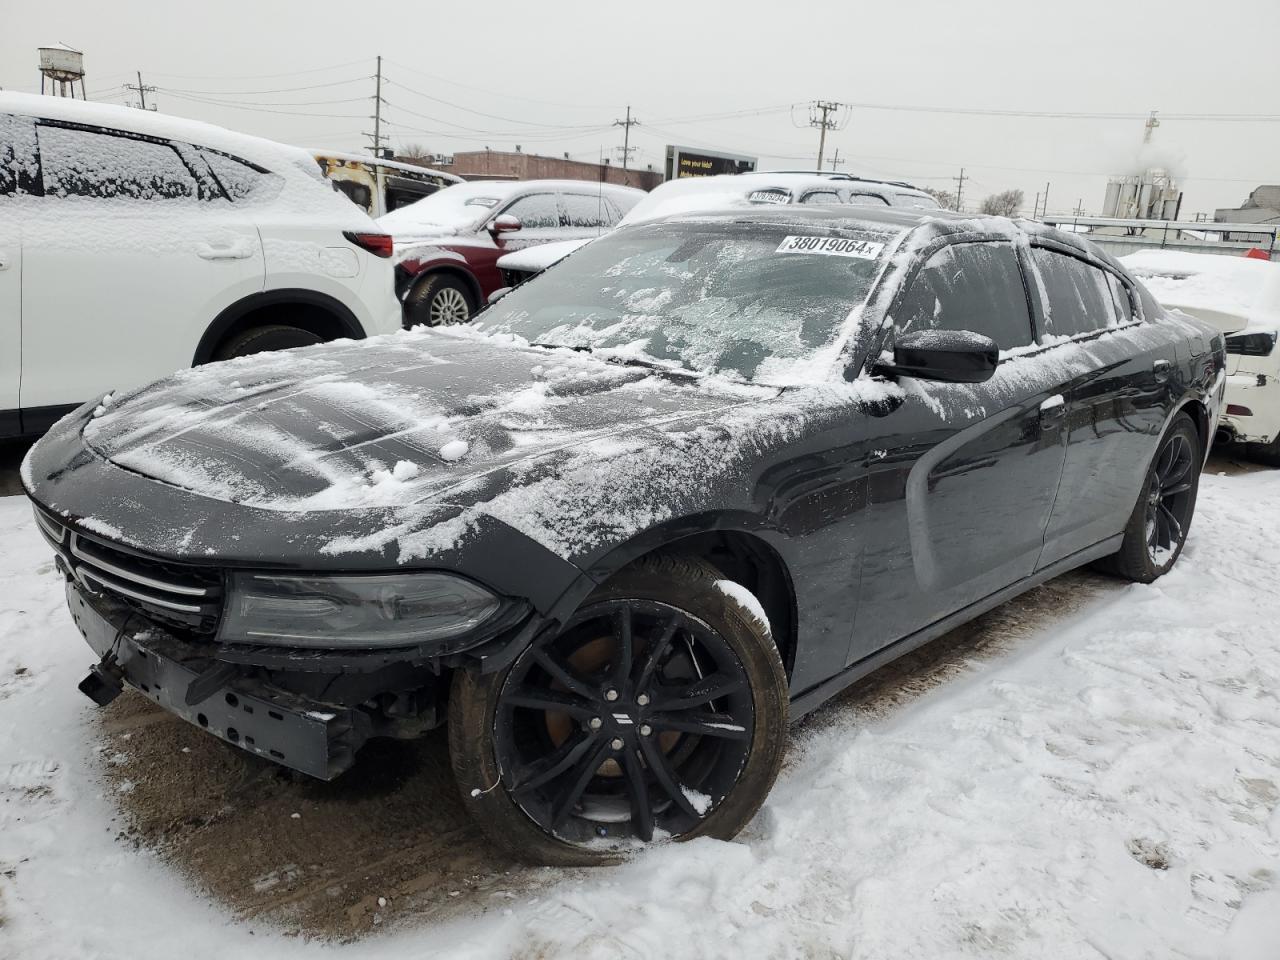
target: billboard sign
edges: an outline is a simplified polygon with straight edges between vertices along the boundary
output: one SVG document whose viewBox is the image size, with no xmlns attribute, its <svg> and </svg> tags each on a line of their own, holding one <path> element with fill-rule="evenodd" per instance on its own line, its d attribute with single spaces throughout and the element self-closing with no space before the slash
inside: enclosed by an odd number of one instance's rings
<svg viewBox="0 0 1280 960">
<path fill-rule="evenodd" d="M 666 149 L 666 169 L 665 174 L 667 180 L 693 177 L 704 177 L 725 174 L 735 174 L 753 172 L 757 169 L 758 158 L 701 149 L 668 145 Z"/>
</svg>

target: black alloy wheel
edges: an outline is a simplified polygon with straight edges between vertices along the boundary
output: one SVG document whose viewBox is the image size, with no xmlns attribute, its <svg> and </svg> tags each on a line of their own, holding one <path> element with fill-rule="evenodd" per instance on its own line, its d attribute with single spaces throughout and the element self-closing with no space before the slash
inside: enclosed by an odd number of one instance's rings
<svg viewBox="0 0 1280 960">
<path fill-rule="evenodd" d="M 1193 442 L 1180 432 L 1173 432 L 1164 439 L 1157 455 L 1148 483 L 1144 528 L 1149 555 L 1154 565 L 1164 567 L 1183 544 L 1194 506 L 1193 472 L 1198 472 L 1197 452 Z"/>
<path fill-rule="evenodd" d="M 695 561 L 669 557 L 666 566 L 683 565 L 694 574 L 675 590 L 681 576 L 651 566 L 626 579 L 620 589 L 597 591 L 557 633 L 524 651 L 498 679 L 459 674 L 451 703 L 450 736 L 456 774 L 465 800 L 489 835 L 527 860 L 576 865 L 607 861 L 645 842 L 703 835 L 732 837 L 755 813 L 776 776 L 785 739 L 786 687 L 780 660 L 764 626 L 716 585 L 715 574 Z"/>
<path fill-rule="evenodd" d="M 1160 440 L 1144 481 L 1143 488 L 1126 528 L 1120 551 L 1098 564 L 1104 569 L 1137 582 L 1149 583 L 1170 570 L 1183 551 L 1194 513 L 1203 458 L 1200 438 L 1194 423 L 1186 413 L 1180 413 L 1174 419 Z"/>
</svg>

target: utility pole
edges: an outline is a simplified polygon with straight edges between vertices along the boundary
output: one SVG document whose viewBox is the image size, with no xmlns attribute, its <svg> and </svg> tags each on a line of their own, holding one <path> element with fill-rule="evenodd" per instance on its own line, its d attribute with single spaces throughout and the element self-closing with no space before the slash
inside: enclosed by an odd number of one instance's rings
<svg viewBox="0 0 1280 960">
<path fill-rule="evenodd" d="M 1038 219 L 1040 214 L 1040 193 L 1037 191 L 1033 205 L 1033 215 L 1032 219 Z"/>
<path fill-rule="evenodd" d="M 962 211 L 963 184 L 966 177 L 964 168 L 961 168 L 959 176 L 951 178 L 958 183 L 956 198 L 956 208 L 957 212 Z"/>
<path fill-rule="evenodd" d="M 835 128 L 835 120 L 830 119 L 830 115 L 841 109 L 842 104 L 831 101 L 815 101 L 811 108 L 809 125 L 820 128 L 820 140 L 817 158 L 817 168 L 820 172 L 823 165 L 826 132 Z"/>
<path fill-rule="evenodd" d="M 1150 143 L 1155 128 L 1159 126 L 1160 122 L 1157 117 L 1158 110 L 1151 110 L 1145 125 L 1144 143 Z"/>
<path fill-rule="evenodd" d="M 140 71 L 136 72 L 137 80 L 137 86 L 125 84 L 124 89 L 137 93 L 139 97 L 139 108 L 145 110 L 156 110 L 154 102 L 149 108 L 146 101 L 146 94 L 149 92 L 154 93 L 156 88 L 153 86 L 144 85 L 142 79 Z"/>
<path fill-rule="evenodd" d="M 1079 198 L 1075 209 L 1074 213 L 1076 217 L 1082 216 L 1083 214 L 1082 198 Z"/>
<path fill-rule="evenodd" d="M 375 158 L 380 157 L 383 137 L 381 133 L 381 107 L 385 101 L 381 97 L 382 75 L 381 67 L 382 58 L 379 54 L 376 59 L 375 114 L 370 118 L 374 120 L 374 131 L 372 135 L 366 133 L 365 136 L 370 136 L 373 142 L 371 148 Z"/>
<path fill-rule="evenodd" d="M 1047 181 L 1044 193 L 1044 208 L 1043 215 L 1047 216 L 1050 183 Z"/>
<path fill-rule="evenodd" d="M 836 172 L 837 168 L 845 163 L 839 159 L 839 148 L 837 147 L 832 158 L 829 162 L 833 173 Z"/>
<path fill-rule="evenodd" d="M 615 120 L 613 125 L 624 127 L 624 144 L 621 150 L 624 173 L 628 168 L 630 154 L 635 148 L 629 147 L 629 135 L 631 127 L 640 124 L 640 120 L 633 120 L 631 116 L 631 106 L 627 105 L 626 120 Z"/>
</svg>

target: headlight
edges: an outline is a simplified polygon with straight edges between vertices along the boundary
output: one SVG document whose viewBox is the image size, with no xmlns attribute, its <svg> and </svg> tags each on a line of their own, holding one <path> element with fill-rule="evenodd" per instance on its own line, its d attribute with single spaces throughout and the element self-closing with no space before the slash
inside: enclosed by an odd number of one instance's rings
<svg viewBox="0 0 1280 960">
<path fill-rule="evenodd" d="M 380 575 L 298 576 L 243 572 L 232 576 L 232 587 L 218 636 L 221 642 L 263 644 L 309 648 L 352 649 L 406 646 L 458 636 L 482 624 L 500 607 L 500 600 L 489 591 L 463 578 L 443 573 L 395 574 Z"/>
</svg>

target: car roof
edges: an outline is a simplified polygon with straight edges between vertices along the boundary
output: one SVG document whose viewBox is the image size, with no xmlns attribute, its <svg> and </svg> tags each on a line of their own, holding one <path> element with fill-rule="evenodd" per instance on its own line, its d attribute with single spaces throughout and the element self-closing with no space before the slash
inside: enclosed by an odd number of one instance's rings
<svg viewBox="0 0 1280 960">
<path fill-rule="evenodd" d="M 100 127 L 212 148 L 271 168 L 283 161 L 316 164 L 312 154 L 302 148 L 230 130 L 220 126 L 152 111 L 53 96 L 7 92 L 0 92 L 0 114 L 12 114 Z"/>
<path fill-rule="evenodd" d="M 816 170 L 780 170 L 778 171 L 753 171 L 737 175 L 744 177 L 768 177 L 778 179 L 781 183 L 783 177 L 788 184 L 796 183 L 806 185 L 825 182 L 851 186 L 860 185 L 875 188 L 890 188 L 888 192 L 899 194 L 905 193 L 917 195 L 928 196 L 928 192 L 907 182 L 862 177 L 840 172 L 828 172 Z"/>
<path fill-rule="evenodd" d="M 643 221 L 635 227 L 661 223 L 734 222 L 793 226 L 818 225 L 830 229 L 856 229 L 870 227 L 903 233 L 922 231 L 939 237 L 972 234 L 1003 237 L 1012 240 L 1020 238 L 1047 240 L 1109 265 L 1126 275 L 1130 272 L 1109 254 L 1080 236 L 1061 231 L 1036 221 L 934 209 L 922 209 L 902 207 L 855 207 L 832 205 L 731 206 L 672 214 Z"/>
</svg>

